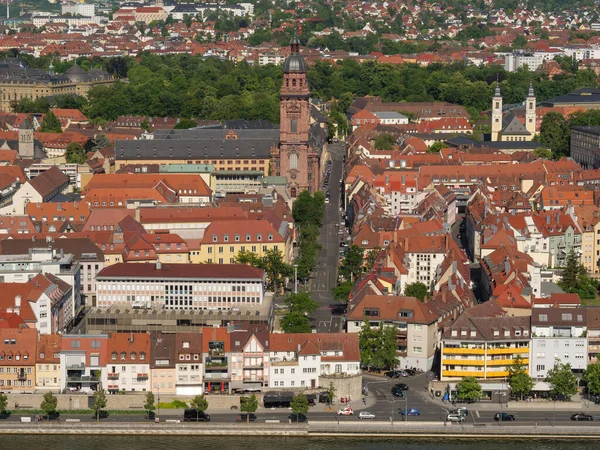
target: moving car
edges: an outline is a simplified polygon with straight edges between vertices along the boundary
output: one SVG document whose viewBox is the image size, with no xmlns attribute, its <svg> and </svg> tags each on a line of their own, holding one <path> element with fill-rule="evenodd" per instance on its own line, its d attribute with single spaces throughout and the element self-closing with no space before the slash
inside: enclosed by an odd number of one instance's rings
<svg viewBox="0 0 600 450">
<path fill-rule="evenodd" d="M 400 411 L 400 414 L 403 416 L 420 416 L 420 412 L 419 409 L 415 408 L 408 408 L 408 410 L 405 409 Z"/>
<path fill-rule="evenodd" d="M 249 421 L 250 422 L 254 422 L 257 420 L 257 416 L 256 415 L 251 413 L 252 414 L 241 414 L 237 416 L 236 421 L 239 422 L 245 422 Z M 249 415 L 249 420 L 248 418 Z"/>
<path fill-rule="evenodd" d="M 462 422 L 466 419 L 461 414 L 455 413 L 448 413 L 446 417 L 446 421 L 453 422 Z"/>
<path fill-rule="evenodd" d="M 352 415 L 354 414 L 352 408 L 348 407 L 345 407 L 347 408 L 337 410 L 337 414 L 338 416 L 341 415 L 347 416 Z"/>
<path fill-rule="evenodd" d="M 203 411 L 198 411 L 195 409 L 185 409 L 184 412 L 184 419 L 183 417 L 184 422 L 187 421 L 210 422 L 210 416 Z"/>
<path fill-rule="evenodd" d="M 394 386 L 404 391 L 409 390 L 409 386 L 403 383 L 399 383 Z"/>
<path fill-rule="evenodd" d="M 593 416 L 583 413 L 578 413 L 571 415 L 570 419 L 576 421 L 591 421 L 593 420 Z"/>
<path fill-rule="evenodd" d="M 458 414 L 464 417 L 468 416 L 469 412 L 467 408 L 465 407 L 460 407 L 456 409 L 450 411 L 450 413 Z"/>
<path fill-rule="evenodd" d="M 403 390 L 398 387 L 393 387 L 391 391 L 392 395 L 396 397 L 404 397 L 404 394 Z"/>
<path fill-rule="evenodd" d="M 359 419 L 375 419 L 375 414 L 365 411 L 363 411 L 358 414 Z"/>
<path fill-rule="evenodd" d="M 296 414 L 297 413 L 293 413 L 288 416 L 288 417 L 292 423 L 304 423 L 307 421 L 307 417 L 303 414 L 302 413 Z"/>
<path fill-rule="evenodd" d="M 515 416 L 513 414 L 509 414 L 505 412 L 501 412 L 503 413 L 496 413 L 494 416 L 494 420 L 497 421 L 513 421 L 515 420 Z"/>
</svg>

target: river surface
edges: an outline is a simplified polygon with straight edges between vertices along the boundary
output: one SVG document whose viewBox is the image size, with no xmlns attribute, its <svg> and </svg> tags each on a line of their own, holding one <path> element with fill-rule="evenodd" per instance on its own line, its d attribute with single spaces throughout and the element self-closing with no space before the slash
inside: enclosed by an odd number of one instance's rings
<svg viewBox="0 0 600 450">
<path fill-rule="evenodd" d="M 130 450 L 192 450 L 201 449 L 286 450 L 395 450 L 399 449 L 420 450 L 482 450 L 498 448 L 505 450 L 598 450 L 600 446 L 598 441 L 579 441 L 571 439 L 554 441 L 529 439 L 515 440 L 500 439 L 496 440 L 461 440 L 444 438 L 436 439 L 392 438 L 318 437 L 240 437 L 202 436 L 84 436 L 54 436 L 12 435 L 0 437 L 0 450 Z"/>
</svg>

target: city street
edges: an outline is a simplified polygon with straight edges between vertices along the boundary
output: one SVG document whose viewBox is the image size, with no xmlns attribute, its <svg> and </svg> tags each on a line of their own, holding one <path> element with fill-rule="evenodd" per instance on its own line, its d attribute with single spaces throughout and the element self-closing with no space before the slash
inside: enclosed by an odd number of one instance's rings
<svg viewBox="0 0 600 450">
<path fill-rule="evenodd" d="M 312 298 L 320 304 L 319 308 L 313 313 L 312 324 L 316 327 L 318 332 L 340 332 L 342 325 L 342 319 L 340 315 L 333 315 L 331 306 L 334 302 L 332 295 L 332 290 L 336 285 L 340 249 L 339 245 L 340 239 L 339 233 L 340 229 L 341 214 L 339 210 L 340 196 L 340 180 L 342 176 L 342 161 L 345 150 L 345 143 L 333 143 L 328 145 L 332 161 L 332 168 L 328 188 L 324 191 L 329 191 L 331 201 L 325 205 L 325 210 L 323 224 L 319 238 L 319 243 L 321 247 L 318 257 L 317 267 L 313 271 L 310 282 Z"/>
</svg>

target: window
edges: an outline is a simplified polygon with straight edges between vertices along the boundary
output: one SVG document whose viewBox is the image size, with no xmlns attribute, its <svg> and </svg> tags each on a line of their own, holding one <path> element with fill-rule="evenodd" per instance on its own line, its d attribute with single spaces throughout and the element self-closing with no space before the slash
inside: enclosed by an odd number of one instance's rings
<svg viewBox="0 0 600 450">
<path fill-rule="evenodd" d="M 98 340 L 92 340 L 91 343 L 91 348 L 100 348 L 100 341 Z"/>
<path fill-rule="evenodd" d="M 135 352 L 131 352 L 130 354 L 130 358 L 131 360 L 135 360 L 136 358 L 136 354 Z"/>
<path fill-rule="evenodd" d="M 70 343 L 70 348 L 80 348 L 80 341 L 78 340 L 72 340 Z"/>
<path fill-rule="evenodd" d="M 290 130 L 292 133 L 296 133 L 297 131 L 297 121 L 296 119 L 292 119 L 291 121 L 290 119 Z"/>
<path fill-rule="evenodd" d="M 116 352 L 112 352 L 111 356 L 111 360 L 116 360 L 117 358 L 117 354 Z"/>
<path fill-rule="evenodd" d="M 545 365 L 537 365 L 536 369 L 537 369 L 538 372 L 543 371 L 545 371 Z"/>
<path fill-rule="evenodd" d="M 539 317 L 539 321 L 542 322 L 546 322 L 548 321 L 548 317 L 547 314 L 540 314 Z"/>
<path fill-rule="evenodd" d="M 120 355 L 120 359 L 122 360 L 126 360 L 126 354 L 125 352 L 121 352 Z"/>
<path fill-rule="evenodd" d="M 298 155 L 295 153 L 291 153 L 289 158 L 290 164 L 290 169 L 294 169 L 297 170 L 298 168 Z"/>
<path fill-rule="evenodd" d="M 422 347 L 413 347 L 413 352 L 416 353 L 421 353 L 422 351 Z"/>
</svg>

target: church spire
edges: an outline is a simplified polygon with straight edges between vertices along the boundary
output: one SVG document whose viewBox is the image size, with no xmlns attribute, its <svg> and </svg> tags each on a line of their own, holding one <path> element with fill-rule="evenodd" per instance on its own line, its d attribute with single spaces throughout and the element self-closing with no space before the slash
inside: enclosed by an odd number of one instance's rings
<svg viewBox="0 0 600 450">
<path fill-rule="evenodd" d="M 535 97 L 534 90 L 532 82 L 531 81 L 529 87 L 527 97 Z"/>
</svg>

